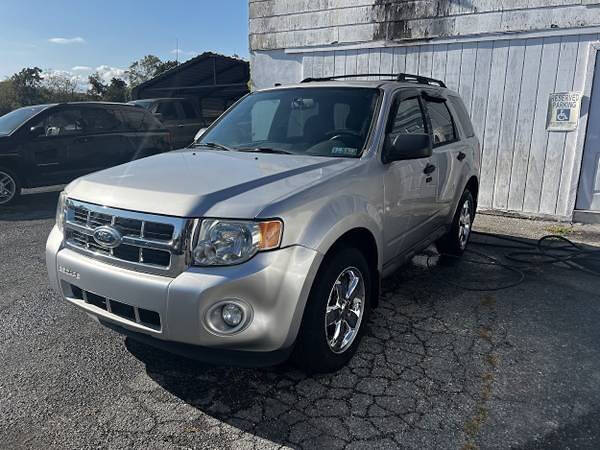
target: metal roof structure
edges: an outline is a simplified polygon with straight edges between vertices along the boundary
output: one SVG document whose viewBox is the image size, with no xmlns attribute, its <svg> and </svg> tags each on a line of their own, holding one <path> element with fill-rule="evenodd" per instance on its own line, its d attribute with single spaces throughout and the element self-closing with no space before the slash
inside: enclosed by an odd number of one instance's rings
<svg viewBox="0 0 600 450">
<path fill-rule="evenodd" d="M 196 99 L 203 108 L 223 110 L 237 99 L 249 92 L 248 85 L 250 74 L 249 63 L 243 60 L 210 52 L 205 52 L 135 87 L 132 91 L 132 99 L 136 100 L 156 98 L 192 97 Z"/>
</svg>

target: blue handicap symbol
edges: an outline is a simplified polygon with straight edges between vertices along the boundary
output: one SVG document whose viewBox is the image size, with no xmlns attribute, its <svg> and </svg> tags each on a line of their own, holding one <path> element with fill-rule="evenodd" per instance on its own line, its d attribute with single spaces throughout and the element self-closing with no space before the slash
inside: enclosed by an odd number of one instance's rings
<svg viewBox="0 0 600 450">
<path fill-rule="evenodd" d="M 569 121 L 570 119 L 570 109 L 557 109 L 557 113 L 556 115 L 557 121 L 561 122 L 562 121 Z"/>
</svg>

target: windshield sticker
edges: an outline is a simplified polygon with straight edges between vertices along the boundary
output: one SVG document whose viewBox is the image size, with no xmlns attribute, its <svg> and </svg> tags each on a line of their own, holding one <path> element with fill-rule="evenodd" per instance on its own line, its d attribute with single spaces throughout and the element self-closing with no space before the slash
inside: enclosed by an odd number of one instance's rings
<svg viewBox="0 0 600 450">
<path fill-rule="evenodd" d="M 356 156 L 358 152 L 358 148 L 344 147 L 333 147 L 331 151 L 333 155 L 354 156 Z"/>
</svg>

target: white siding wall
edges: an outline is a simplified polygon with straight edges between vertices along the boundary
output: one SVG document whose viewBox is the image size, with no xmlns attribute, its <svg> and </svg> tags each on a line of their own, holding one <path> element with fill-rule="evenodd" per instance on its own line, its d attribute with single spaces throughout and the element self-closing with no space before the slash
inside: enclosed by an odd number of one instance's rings
<svg viewBox="0 0 600 450">
<path fill-rule="evenodd" d="M 545 30 L 552 28 L 574 28 L 600 24 L 600 9 L 597 1 L 587 0 L 249 0 L 249 25 L 251 50 L 267 50 L 382 40 L 424 39 L 522 31 Z"/>
<path fill-rule="evenodd" d="M 573 213 L 581 154 L 576 154 L 576 143 L 585 127 L 588 99 L 584 99 L 579 131 L 565 133 L 550 133 L 545 130 L 549 94 L 553 92 L 574 90 L 583 92 L 590 43 L 600 39 L 595 33 L 576 36 L 562 36 L 525 39 L 519 38 L 489 41 L 343 50 L 337 50 L 289 54 L 285 71 L 288 76 L 283 82 L 297 81 L 303 78 L 343 74 L 405 72 L 431 76 L 444 80 L 449 87 L 459 92 L 471 114 L 476 132 L 482 143 L 482 162 L 480 182 L 480 208 L 564 218 L 570 218 Z M 277 74 L 278 62 L 266 63 L 271 74 Z M 256 52 L 263 59 L 272 52 Z"/>
</svg>

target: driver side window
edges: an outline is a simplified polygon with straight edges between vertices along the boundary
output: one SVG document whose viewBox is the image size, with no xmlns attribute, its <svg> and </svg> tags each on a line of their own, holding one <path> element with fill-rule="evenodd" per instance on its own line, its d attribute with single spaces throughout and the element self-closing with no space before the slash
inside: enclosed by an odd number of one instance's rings
<svg viewBox="0 0 600 450">
<path fill-rule="evenodd" d="M 84 122 L 80 110 L 71 109 L 69 110 L 61 110 L 50 114 L 35 125 L 34 128 L 43 127 L 45 132 L 41 135 L 50 136 L 56 136 L 75 135 L 83 133 L 84 129 Z"/>
<path fill-rule="evenodd" d="M 426 134 L 427 130 L 425 124 L 423 113 L 418 97 L 415 97 L 401 100 L 390 122 L 388 133 L 394 136 L 401 134 Z"/>
</svg>

